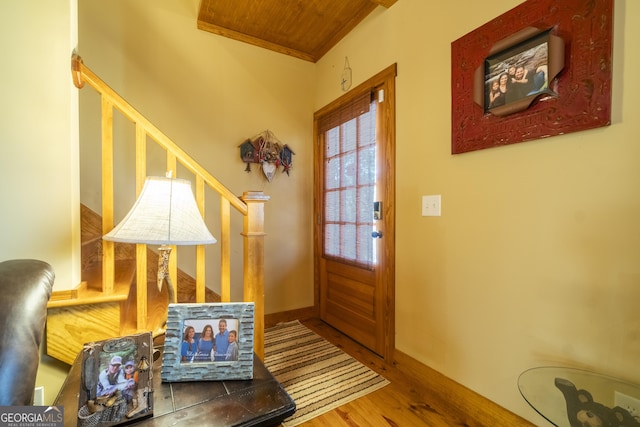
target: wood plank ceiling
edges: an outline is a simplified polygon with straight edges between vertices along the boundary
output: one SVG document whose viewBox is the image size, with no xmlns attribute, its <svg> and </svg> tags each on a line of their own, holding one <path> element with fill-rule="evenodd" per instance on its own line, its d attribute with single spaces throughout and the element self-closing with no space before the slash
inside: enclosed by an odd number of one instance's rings
<svg viewBox="0 0 640 427">
<path fill-rule="evenodd" d="M 312 62 L 316 62 L 345 36 L 370 13 L 378 6 L 390 7 L 398 0 L 201 0 L 197 24 L 200 29 Z"/>
</svg>

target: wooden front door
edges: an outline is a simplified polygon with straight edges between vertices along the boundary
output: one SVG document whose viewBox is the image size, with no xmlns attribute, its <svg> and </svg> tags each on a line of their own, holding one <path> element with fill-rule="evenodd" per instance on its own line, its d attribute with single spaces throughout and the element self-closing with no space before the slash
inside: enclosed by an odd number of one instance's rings
<svg viewBox="0 0 640 427">
<path fill-rule="evenodd" d="M 315 148 L 315 264 L 317 294 L 320 318 L 386 359 L 392 357 L 395 331 L 394 321 L 395 193 L 395 81 L 396 69 L 395 64 L 316 113 L 314 117 Z"/>
</svg>

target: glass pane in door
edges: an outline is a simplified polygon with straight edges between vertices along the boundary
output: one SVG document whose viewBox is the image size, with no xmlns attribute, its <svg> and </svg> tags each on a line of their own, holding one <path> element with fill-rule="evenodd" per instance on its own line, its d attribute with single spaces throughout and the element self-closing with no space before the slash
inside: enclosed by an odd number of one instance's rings
<svg viewBox="0 0 640 427">
<path fill-rule="evenodd" d="M 375 265 L 375 245 L 371 234 L 373 230 L 373 203 L 375 199 L 376 155 L 376 102 L 371 102 L 369 111 L 327 130 L 324 134 L 325 147 L 324 196 L 324 255 L 370 268 Z"/>
</svg>

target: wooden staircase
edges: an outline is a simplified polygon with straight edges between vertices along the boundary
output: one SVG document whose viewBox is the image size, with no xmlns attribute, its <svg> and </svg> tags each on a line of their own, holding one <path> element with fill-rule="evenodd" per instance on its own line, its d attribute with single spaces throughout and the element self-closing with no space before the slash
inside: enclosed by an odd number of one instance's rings
<svg viewBox="0 0 640 427">
<path fill-rule="evenodd" d="M 157 262 L 158 255 L 143 244 L 124 244 L 101 240 L 114 226 L 114 201 L 118 196 L 114 183 L 113 159 L 114 153 L 114 113 L 119 113 L 135 125 L 135 188 L 138 195 L 147 176 L 147 143 L 155 143 L 166 152 L 165 171 L 176 171 L 179 166 L 195 183 L 194 195 L 199 209 L 204 218 L 205 194 L 212 192 L 219 197 L 219 212 L 220 230 L 217 236 L 220 255 L 220 297 L 205 287 L 205 245 L 196 245 L 195 279 L 177 269 L 178 247 L 174 246 L 169 263 L 169 274 L 174 285 L 175 300 L 180 303 L 230 302 L 231 288 L 231 219 L 232 209 L 243 217 L 242 240 L 242 270 L 243 302 L 254 302 L 254 350 L 259 357 L 264 357 L 264 203 L 270 199 L 261 192 L 246 192 L 240 197 L 235 195 L 86 67 L 75 53 L 72 57 L 72 76 L 76 87 L 81 88 L 87 83 L 101 95 L 102 117 L 102 204 L 100 216 L 83 206 L 81 214 L 82 246 L 82 283 L 74 290 L 54 292 L 48 306 L 47 337 L 47 354 L 62 361 L 71 364 L 85 343 L 142 331 L 156 331 L 166 319 L 168 298 L 166 285 L 159 291 L 156 284 Z"/>
</svg>

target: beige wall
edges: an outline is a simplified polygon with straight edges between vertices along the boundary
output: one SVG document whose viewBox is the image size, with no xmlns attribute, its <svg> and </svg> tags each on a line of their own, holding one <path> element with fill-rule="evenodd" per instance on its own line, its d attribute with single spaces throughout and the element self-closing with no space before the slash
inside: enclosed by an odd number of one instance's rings
<svg viewBox="0 0 640 427">
<path fill-rule="evenodd" d="M 516 0 L 497 0 L 490 2 L 402 0 L 388 10 L 380 8 L 316 65 L 196 30 L 194 25 L 198 1 L 180 2 L 134 0 L 107 5 L 83 0 L 79 1 L 80 49 L 84 62 L 235 192 L 262 190 L 272 197 L 267 208 L 266 313 L 310 306 L 313 302 L 311 203 L 312 179 L 311 121 L 313 112 L 341 95 L 339 84 L 345 56 L 349 57 L 355 85 L 395 62 L 398 66 L 397 89 L 397 307 L 397 348 L 537 424 L 545 423 L 520 397 L 516 384 L 519 373 L 532 366 L 556 364 L 584 367 L 639 382 L 640 328 L 637 306 L 640 296 L 640 224 L 639 112 L 637 77 L 640 58 L 631 43 L 639 38 L 640 5 L 633 1 L 616 0 L 613 124 L 609 127 L 454 156 L 450 155 L 450 44 L 454 40 L 520 3 Z M 280 175 L 270 184 L 263 180 L 254 164 L 252 174 L 244 174 L 236 145 L 267 127 L 296 151 L 291 177 Z M 96 109 L 96 100 L 83 91 L 81 95 L 82 201 L 95 208 L 100 197 L 95 188 L 93 143 L 97 136 L 85 114 Z M 442 218 L 420 217 L 420 197 L 425 194 L 443 194 Z M 126 147 L 116 162 L 127 163 Z"/>
<path fill-rule="evenodd" d="M 77 39 L 77 32 L 74 1 L 56 0 L 47 2 L 23 1 L 1 2 L 0 7 L 0 52 L 4 58 L 0 73 L 0 81 L 3 102 L 0 107 L 0 158 L 2 210 L 0 229 L 0 260 L 20 258 L 36 258 L 50 263 L 56 271 L 55 289 L 67 289 L 79 285 L 79 211 L 77 125 L 77 91 L 73 90 L 69 68 L 71 53 Z"/>
<path fill-rule="evenodd" d="M 70 57 L 77 40 L 76 0 L 55 0 L 47 1 L 21 0 L 0 2 L 0 52 L 3 58 L 0 74 L 2 101 L 0 108 L 0 158 L 2 210 L 0 228 L 0 261 L 19 258 L 34 258 L 43 260 L 53 265 L 56 275 L 55 290 L 68 289 L 79 285 L 80 275 L 78 133 L 78 96 L 70 77 Z M 43 355 L 35 386 L 44 386 L 45 402 L 52 402 L 66 374 L 67 366 Z"/>
<path fill-rule="evenodd" d="M 640 382 L 637 365 L 640 354 L 640 222 L 640 105 L 638 75 L 640 56 L 633 43 L 640 38 L 640 3 L 633 1 L 615 0 L 613 124 L 609 127 L 454 156 L 450 155 L 450 42 L 521 3 L 517 0 L 497 0 L 489 2 L 401 0 L 386 12 L 381 7 L 317 64 L 316 110 L 340 95 L 339 80 L 345 56 L 349 57 L 355 85 L 397 61 L 397 177 L 396 340 L 397 348 L 489 398 L 540 425 L 547 424 L 521 399 L 516 385 L 519 372 L 538 365 L 565 365 L 582 367 Z M 420 204 L 422 194 L 442 194 L 442 218 L 421 217 Z"/>
<path fill-rule="evenodd" d="M 265 312 L 272 313 L 313 305 L 311 212 L 312 204 L 312 132 L 314 64 L 197 30 L 196 19 L 199 0 L 177 2 L 172 0 L 154 1 L 153 6 L 145 0 L 110 3 L 80 0 L 79 5 L 79 51 L 85 64 L 238 196 L 245 191 L 261 190 L 272 199 L 266 203 Z M 81 90 L 81 201 L 100 213 L 99 154 L 99 99 L 91 87 Z M 267 182 L 257 164 L 252 164 L 252 173 L 246 173 L 238 148 L 241 143 L 268 128 L 295 151 L 290 177 L 279 170 L 272 182 Z M 116 205 L 116 221 L 124 216 L 134 200 L 134 187 L 124 185 L 133 178 L 132 156 L 134 144 L 133 126 L 116 123 L 116 173 L 116 188 L 130 188 L 128 199 Z M 232 268 L 232 297 L 240 301 L 242 293 L 241 243 L 242 217 L 235 215 L 232 222 Z M 207 286 L 219 292 L 219 245 L 208 246 Z M 209 193 L 207 210 L 214 219 L 218 217 L 217 195 Z M 164 174 L 163 164 L 157 161 L 149 170 L 149 174 Z M 219 224 L 209 221 L 212 233 L 217 236 Z M 187 271 L 193 271 L 193 263 L 180 264 Z"/>
</svg>

